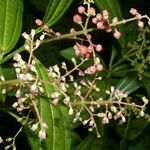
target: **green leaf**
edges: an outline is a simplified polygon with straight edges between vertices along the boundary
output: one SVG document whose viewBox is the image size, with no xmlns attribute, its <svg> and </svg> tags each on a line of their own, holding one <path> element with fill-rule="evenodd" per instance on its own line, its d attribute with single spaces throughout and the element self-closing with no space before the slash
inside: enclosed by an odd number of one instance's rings
<svg viewBox="0 0 150 150">
<path fill-rule="evenodd" d="M 68 114 L 68 110 L 65 107 L 61 106 L 55 106 L 50 103 L 50 99 L 53 88 L 52 84 L 46 84 L 45 82 L 44 86 L 45 92 L 45 96 L 38 99 L 38 107 L 41 117 L 42 120 L 48 125 L 48 129 L 46 131 L 47 135 L 47 139 L 46 140 L 42 142 L 38 139 L 37 140 L 34 136 L 30 137 L 29 138 L 30 145 L 34 147 L 31 148 L 34 150 L 40 149 L 40 148 L 44 150 L 69 150 L 70 148 L 71 143 L 70 126 L 70 122 Z M 40 79 L 44 80 L 45 81 L 50 81 L 50 79 L 48 75 L 48 73 L 45 67 L 36 59 L 36 68 Z M 34 143 L 36 143 L 36 147 L 35 145 Z"/>
<path fill-rule="evenodd" d="M 118 89 L 122 91 L 124 93 L 129 94 L 135 91 L 141 86 L 137 79 L 135 77 L 131 76 L 126 76 L 128 77 L 123 78 L 118 84 L 116 87 L 116 91 Z"/>
<path fill-rule="evenodd" d="M 120 5 L 118 1 L 119 0 L 94 0 L 97 6 L 100 10 L 107 10 L 109 11 L 110 21 L 111 23 L 111 21 L 114 17 L 118 17 L 119 20 L 122 20 L 123 19 L 121 11 Z M 122 48 L 124 48 L 125 44 L 125 32 L 124 25 L 120 25 L 116 28 L 118 28 L 122 35 L 120 39 L 118 40 Z"/>
<path fill-rule="evenodd" d="M 146 90 L 148 96 L 150 96 L 150 79 L 144 77 L 142 80 L 142 84 L 143 86 Z"/>
<path fill-rule="evenodd" d="M 2 58 L 2 56 L 12 50 L 12 49 L 16 44 L 19 38 L 22 26 L 22 20 L 23 4 L 21 0 L 0 0 L 0 58 Z"/>
<path fill-rule="evenodd" d="M 133 119 L 131 120 L 130 131 L 128 134 L 128 140 L 134 140 L 140 136 L 143 132 L 144 130 L 148 125 L 149 124 L 147 120 L 142 118 L 140 119 L 133 120 Z M 117 129 L 117 132 L 122 138 L 125 134 L 125 129 L 126 125 L 123 126 L 119 125 L 118 124 L 116 131 Z"/>
<path fill-rule="evenodd" d="M 49 26 L 50 26 L 56 23 L 63 15 L 67 10 L 73 1 L 74 0 L 50 0 L 49 5 L 48 5 L 46 13 L 44 17 L 44 22 Z"/>
<path fill-rule="evenodd" d="M 100 139 L 99 139 L 93 135 L 90 134 L 86 139 L 85 139 L 78 145 L 77 150 L 114 150 L 118 149 L 118 146 L 113 138 L 107 135 L 102 136 Z"/>
</svg>

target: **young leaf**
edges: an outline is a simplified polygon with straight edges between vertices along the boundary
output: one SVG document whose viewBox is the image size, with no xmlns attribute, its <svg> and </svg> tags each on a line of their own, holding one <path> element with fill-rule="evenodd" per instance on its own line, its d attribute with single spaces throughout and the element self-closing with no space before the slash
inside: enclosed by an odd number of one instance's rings
<svg viewBox="0 0 150 150">
<path fill-rule="evenodd" d="M 40 148 L 48 150 L 69 150 L 70 148 L 71 143 L 70 132 L 70 124 L 69 119 L 68 112 L 66 108 L 61 106 L 55 106 L 50 103 L 50 99 L 53 88 L 52 84 L 50 84 L 44 83 L 45 95 L 44 97 L 40 97 L 38 100 L 38 107 L 41 117 L 42 120 L 48 125 L 48 129 L 46 131 L 47 135 L 47 139 L 46 140 L 42 142 L 34 137 L 29 137 L 29 141 L 31 144 L 29 145 L 34 146 L 31 148 L 36 150 Z M 36 59 L 36 68 L 40 79 L 44 81 L 50 81 L 50 78 L 48 77 L 48 73 L 45 67 Z M 36 149 L 34 144 L 35 142 L 35 140 L 37 140 L 36 142 L 37 144 Z"/>
<path fill-rule="evenodd" d="M 22 26 L 22 20 L 23 4 L 21 0 L 0 0 L 0 57 L 1 59 L 3 55 L 12 50 L 13 46 L 14 47 L 17 42 L 19 38 Z"/>
<path fill-rule="evenodd" d="M 63 15 L 67 10 L 71 4 L 73 0 L 54 0 L 50 1 L 48 6 L 47 9 L 46 13 L 44 17 L 44 22 L 49 26 L 50 26 L 56 23 Z"/>
<path fill-rule="evenodd" d="M 107 10 L 109 11 L 110 21 L 111 23 L 111 21 L 114 17 L 118 17 L 119 20 L 122 20 L 123 19 L 120 6 L 119 2 L 116 0 L 94 0 L 97 6 L 100 10 Z M 125 44 L 125 32 L 124 25 L 120 25 L 117 27 L 118 29 L 121 33 L 121 38 L 118 40 L 120 45 L 121 45 L 122 48 L 124 48 Z"/>
<path fill-rule="evenodd" d="M 129 94 L 135 91 L 141 86 L 137 79 L 135 77 L 131 76 L 126 76 L 128 77 L 123 78 L 119 83 L 116 88 L 116 91 L 118 89 L 122 91 L 124 93 Z"/>
</svg>

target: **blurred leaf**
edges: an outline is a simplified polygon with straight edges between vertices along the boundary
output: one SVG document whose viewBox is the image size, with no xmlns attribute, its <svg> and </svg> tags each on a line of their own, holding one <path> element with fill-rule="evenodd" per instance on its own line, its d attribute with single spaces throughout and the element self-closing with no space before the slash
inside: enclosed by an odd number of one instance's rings
<svg viewBox="0 0 150 150">
<path fill-rule="evenodd" d="M 118 89 L 122 91 L 124 93 L 129 94 L 135 91 L 139 88 L 140 88 L 141 85 L 140 84 L 136 78 L 137 77 L 131 76 L 127 76 L 121 80 L 116 87 L 116 91 Z"/>
<path fill-rule="evenodd" d="M 46 13 L 44 17 L 44 22 L 49 26 L 53 25 L 54 24 L 62 17 L 69 7 L 73 1 L 74 0 L 50 0 L 49 4 L 47 8 Z"/>
<path fill-rule="evenodd" d="M 150 79 L 144 77 L 142 80 L 142 84 L 143 86 L 146 90 L 148 96 L 150 96 Z"/>
<path fill-rule="evenodd" d="M 118 17 L 119 20 L 122 20 L 123 19 L 121 11 L 120 5 L 118 1 L 119 0 L 94 0 L 97 6 L 100 10 L 108 10 L 109 12 L 110 23 L 114 17 Z M 121 33 L 122 34 L 120 39 L 118 40 L 119 42 L 121 47 L 124 48 L 125 44 L 125 32 L 124 25 L 120 25 L 117 27 Z"/>
<path fill-rule="evenodd" d="M 70 126 L 70 122 L 68 114 L 68 110 L 65 107 L 61 106 L 55 106 L 51 104 L 50 105 L 50 100 L 51 94 L 53 90 L 53 86 L 45 83 L 44 85 L 45 93 L 45 97 L 40 97 L 38 100 L 39 111 L 42 119 L 48 126 L 48 128 L 46 131 L 47 135 L 47 139 L 46 140 L 42 142 L 34 137 L 33 136 L 29 137 L 29 142 L 31 143 L 31 147 L 33 145 L 32 149 L 36 149 L 35 150 L 42 148 L 40 149 L 47 150 L 69 150 L 70 148 L 71 143 Z M 39 76 L 41 80 L 49 81 L 50 79 L 48 76 L 48 74 L 46 69 L 36 58 L 36 68 Z M 35 145 L 34 143 L 36 143 L 36 147 Z"/>
<path fill-rule="evenodd" d="M 128 140 L 134 140 L 140 136 L 143 132 L 143 131 L 148 125 L 149 124 L 147 120 L 142 118 L 140 119 L 133 120 L 133 118 L 131 121 L 130 130 L 128 134 Z M 122 137 L 124 136 L 126 126 L 127 125 L 123 126 L 118 125 L 116 131 L 117 129 L 118 134 Z"/>
<path fill-rule="evenodd" d="M 128 42 L 132 42 L 136 40 L 137 38 L 137 33 L 138 29 L 137 22 L 132 22 L 130 23 L 125 25 L 126 41 L 126 46 L 128 46 Z"/>
<path fill-rule="evenodd" d="M 22 20 L 23 4 L 21 0 L 0 0 L 0 58 L 2 58 L 2 56 L 12 50 L 12 49 L 16 44 L 19 38 L 22 26 Z"/>
<path fill-rule="evenodd" d="M 150 140 L 149 131 L 148 129 L 147 133 L 142 134 L 138 139 L 134 141 L 128 146 L 127 150 L 149 150 L 150 144 Z"/>
<path fill-rule="evenodd" d="M 78 145 L 77 150 L 114 150 L 118 149 L 118 147 L 115 140 L 109 136 L 105 135 L 106 136 L 102 136 L 99 140 L 96 136 L 90 134 L 86 139 L 85 139 Z"/>
</svg>

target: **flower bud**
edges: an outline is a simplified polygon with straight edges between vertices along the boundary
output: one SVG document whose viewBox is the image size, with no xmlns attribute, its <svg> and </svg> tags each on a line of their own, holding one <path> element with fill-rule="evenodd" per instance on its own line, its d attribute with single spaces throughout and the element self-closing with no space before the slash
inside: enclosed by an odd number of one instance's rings
<svg viewBox="0 0 150 150">
<path fill-rule="evenodd" d="M 73 21 L 76 23 L 81 23 L 82 19 L 83 18 L 79 15 L 77 14 L 73 17 Z"/>
<path fill-rule="evenodd" d="M 81 6 L 78 7 L 78 11 L 81 15 L 82 14 L 85 12 L 85 7 Z"/>
<path fill-rule="evenodd" d="M 35 22 L 38 26 L 41 26 L 43 23 L 43 21 L 39 19 L 36 19 Z"/>
<path fill-rule="evenodd" d="M 38 136 L 40 140 L 42 140 L 46 139 L 46 134 L 44 130 L 40 130 Z"/>
</svg>

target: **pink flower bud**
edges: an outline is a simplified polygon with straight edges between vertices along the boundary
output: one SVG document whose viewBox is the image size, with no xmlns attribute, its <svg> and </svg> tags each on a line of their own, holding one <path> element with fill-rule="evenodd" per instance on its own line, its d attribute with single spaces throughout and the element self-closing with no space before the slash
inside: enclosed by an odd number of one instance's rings
<svg viewBox="0 0 150 150">
<path fill-rule="evenodd" d="M 121 34 L 122 33 L 117 30 L 116 29 L 113 35 L 116 39 L 119 39 L 121 35 Z"/>
<path fill-rule="evenodd" d="M 78 7 L 78 11 L 81 15 L 82 14 L 85 12 L 85 7 L 81 6 Z"/>
<path fill-rule="evenodd" d="M 100 52 L 101 50 L 102 52 L 103 48 L 101 44 L 97 44 L 99 45 L 96 45 L 96 51 Z"/>
<path fill-rule="evenodd" d="M 97 23 L 97 29 L 105 29 L 104 23 L 105 22 L 101 21 Z"/>
<path fill-rule="evenodd" d="M 92 74 L 96 72 L 96 67 L 95 66 L 91 66 L 89 69 L 89 70 Z"/>
<path fill-rule="evenodd" d="M 131 8 L 129 12 L 133 15 L 136 15 L 137 14 L 137 10 L 135 8 Z"/>
<path fill-rule="evenodd" d="M 92 53 L 93 49 L 93 46 L 91 45 L 89 46 L 88 47 L 88 52 L 91 53 Z"/>
<path fill-rule="evenodd" d="M 87 53 L 85 57 L 88 58 L 89 58 L 91 54 L 89 53 Z"/>
<path fill-rule="evenodd" d="M 35 23 L 39 26 L 43 25 L 43 21 L 39 19 L 37 19 L 36 18 Z"/>
<path fill-rule="evenodd" d="M 101 13 L 103 14 L 103 19 L 107 20 L 109 18 L 109 14 L 107 10 L 105 10 Z"/>
<path fill-rule="evenodd" d="M 87 46 L 81 45 L 80 44 L 79 48 L 82 54 L 84 55 L 88 53 L 88 50 Z"/>
<path fill-rule="evenodd" d="M 118 22 L 118 18 L 116 17 L 114 17 L 112 21 L 113 24 L 116 24 Z"/>
<path fill-rule="evenodd" d="M 138 21 L 138 25 L 140 28 L 144 28 L 144 23 L 142 21 Z"/>
<path fill-rule="evenodd" d="M 72 28 L 70 29 L 70 33 L 72 33 L 76 31 L 74 30 L 76 29 Z"/>
<path fill-rule="evenodd" d="M 55 33 L 57 37 L 60 37 L 61 35 L 61 33 L 57 32 Z"/>
<path fill-rule="evenodd" d="M 75 55 L 78 56 L 80 55 L 80 50 L 76 49 L 78 50 L 75 50 Z"/>
<path fill-rule="evenodd" d="M 77 14 L 73 17 L 73 21 L 76 23 L 81 23 L 82 19 L 83 18 L 79 15 Z"/>
<path fill-rule="evenodd" d="M 91 7 L 89 10 L 89 14 L 93 16 L 97 13 L 96 12 L 95 8 Z"/>
<path fill-rule="evenodd" d="M 102 14 L 97 14 L 96 17 L 98 21 L 101 21 L 102 19 Z"/>
<path fill-rule="evenodd" d="M 97 24 L 97 18 L 96 17 L 92 19 L 92 23 L 95 24 Z"/>
<path fill-rule="evenodd" d="M 103 69 L 103 65 L 99 64 L 98 66 L 97 64 L 96 70 L 98 71 L 102 71 Z"/>
<path fill-rule="evenodd" d="M 105 31 L 109 33 L 110 32 L 112 32 L 112 28 L 108 26 L 109 27 L 106 27 Z"/>
</svg>

